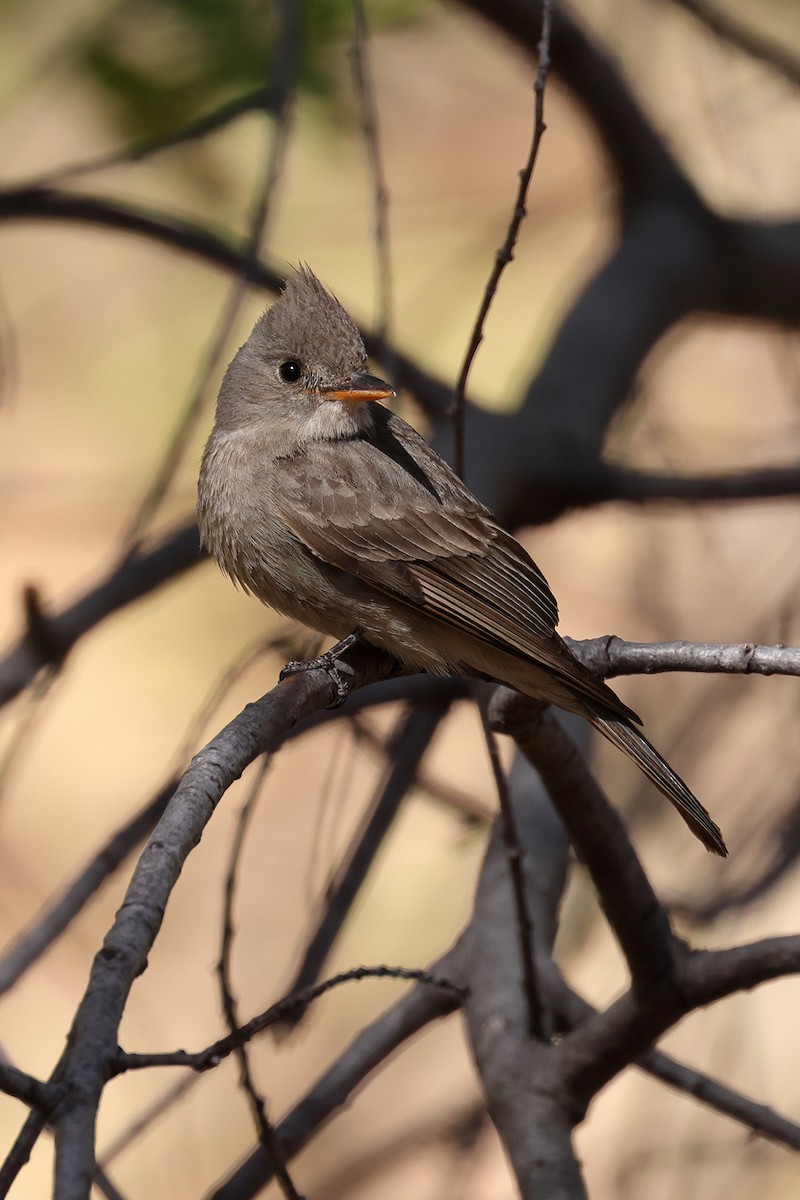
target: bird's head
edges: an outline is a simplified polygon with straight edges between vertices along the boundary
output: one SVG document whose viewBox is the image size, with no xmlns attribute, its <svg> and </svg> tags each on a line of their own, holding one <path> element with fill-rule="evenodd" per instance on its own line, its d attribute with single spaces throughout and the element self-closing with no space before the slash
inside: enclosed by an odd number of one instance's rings
<svg viewBox="0 0 800 1200">
<path fill-rule="evenodd" d="M 217 409 L 217 424 L 227 428 L 237 428 L 255 423 L 292 424 L 308 432 L 309 437 L 333 438 L 350 435 L 369 424 L 370 418 L 363 403 L 391 398 L 396 393 L 386 382 L 368 373 L 367 354 L 358 328 L 343 307 L 308 268 L 302 266 L 286 285 L 277 302 L 259 319 L 251 334 L 230 364 L 221 388 Z"/>
</svg>

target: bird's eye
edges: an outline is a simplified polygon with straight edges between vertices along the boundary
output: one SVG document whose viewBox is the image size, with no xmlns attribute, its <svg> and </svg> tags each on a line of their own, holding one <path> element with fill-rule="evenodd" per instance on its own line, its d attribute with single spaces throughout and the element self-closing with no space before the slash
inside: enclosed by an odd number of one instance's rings
<svg viewBox="0 0 800 1200">
<path fill-rule="evenodd" d="M 294 382 L 300 379 L 303 373 L 301 363 L 294 359 L 289 359 L 280 364 L 279 369 L 279 374 L 282 380 L 288 383 Z"/>
</svg>

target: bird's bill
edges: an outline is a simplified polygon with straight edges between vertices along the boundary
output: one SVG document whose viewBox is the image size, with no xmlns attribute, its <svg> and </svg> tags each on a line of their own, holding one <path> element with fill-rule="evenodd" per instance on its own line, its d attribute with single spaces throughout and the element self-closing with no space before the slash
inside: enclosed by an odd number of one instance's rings
<svg viewBox="0 0 800 1200">
<path fill-rule="evenodd" d="M 393 388 L 381 379 L 366 373 L 354 373 L 336 387 L 322 390 L 321 396 L 322 400 L 353 402 L 375 401 L 394 397 L 396 393 Z"/>
</svg>

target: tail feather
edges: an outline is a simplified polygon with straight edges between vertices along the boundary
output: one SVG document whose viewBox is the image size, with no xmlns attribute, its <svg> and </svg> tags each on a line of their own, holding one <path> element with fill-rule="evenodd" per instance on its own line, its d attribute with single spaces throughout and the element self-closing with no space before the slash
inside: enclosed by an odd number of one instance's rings
<svg viewBox="0 0 800 1200">
<path fill-rule="evenodd" d="M 638 729 L 613 715 L 605 716 L 595 713 L 586 714 L 593 726 L 633 760 L 640 769 L 673 804 L 689 827 L 709 851 L 726 858 L 728 851 L 720 830 L 709 814 L 681 779 Z"/>
</svg>

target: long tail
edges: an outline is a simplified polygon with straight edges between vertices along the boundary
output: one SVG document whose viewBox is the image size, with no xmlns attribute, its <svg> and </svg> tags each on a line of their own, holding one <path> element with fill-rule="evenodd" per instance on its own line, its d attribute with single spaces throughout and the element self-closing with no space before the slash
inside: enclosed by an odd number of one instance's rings
<svg viewBox="0 0 800 1200">
<path fill-rule="evenodd" d="M 595 728 L 632 759 L 641 770 L 672 803 L 690 828 L 708 850 L 723 857 L 727 857 L 728 851 L 720 830 L 709 814 L 681 779 L 640 732 L 624 720 L 612 715 L 606 716 L 593 712 L 585 714 Z"/>
</svg>

